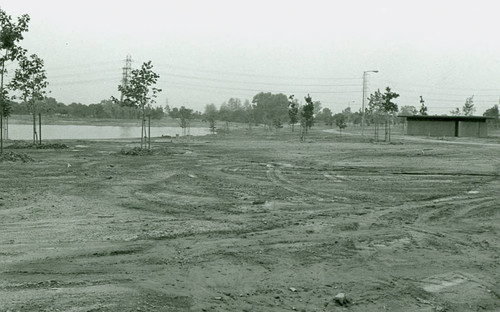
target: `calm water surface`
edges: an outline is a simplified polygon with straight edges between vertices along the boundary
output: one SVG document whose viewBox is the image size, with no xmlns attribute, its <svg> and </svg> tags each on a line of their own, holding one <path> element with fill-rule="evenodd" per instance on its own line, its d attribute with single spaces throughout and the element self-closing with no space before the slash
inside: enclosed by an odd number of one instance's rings
<svg viewBox="0 0 500 312">
<path fill-rule="evenodd" d="M 42 125 L 42 140 L 59 139 L 107 139 L 130 138 L 139 138 L 141 133 L 141 126 L 101 126 L 79 125 Z M 29 140 L 33 138 L 32 129 L 32 125 L 24 124 L 9 124 L 8 129 L 8 139 L 15 140 Z M 151 137 L 158 137 L 163 135 L 174 136 L 183 134 L 181 127 L 151 127 Z M 211 130 L 203 128 L 189 128 L 189 134 L 196 136 L 209 134 Z"/>
</svg>

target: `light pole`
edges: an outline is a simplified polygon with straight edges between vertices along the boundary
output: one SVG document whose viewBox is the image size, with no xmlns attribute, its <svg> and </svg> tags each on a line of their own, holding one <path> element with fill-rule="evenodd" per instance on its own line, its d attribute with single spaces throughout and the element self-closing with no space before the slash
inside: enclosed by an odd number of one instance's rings
<svg viewBox="0 0 500 312">
<path fill-rule="evenodd" d="M 362 136 L 364 136 L 364 129 L 365 111 L 365 100 L 366 94 L 365 96 L 366 88 L 366 77 L 368 72 L 378 73 L 378 70 L 370 70 L 368 71 L 364 71 L 363 76 L 363 94 L 362 103 L 361 122 L 362 132 Z"/>
</svg>

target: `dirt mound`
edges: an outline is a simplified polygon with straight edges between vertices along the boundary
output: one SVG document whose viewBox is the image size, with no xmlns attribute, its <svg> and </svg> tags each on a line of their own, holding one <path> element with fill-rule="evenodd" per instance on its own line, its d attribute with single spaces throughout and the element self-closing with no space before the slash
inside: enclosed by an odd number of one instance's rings
<svg viewBox="0 0 500 312">
<path fill-rule="evenodd" d="M 9 151 L 1 155 L 0 156 L 0 162 L 4 162 L 8 161 L 13 162 L 21 161 L 25 163 L 27 162 L 31 162 L 36 161 L 28 155 L 24 153 L 18 153 Z"/>
<path fill-rule="evenodd" d="M 52 143 L 50 144 L 45 144 L 35 145 L 35 148 L 38 149 L 65 149 L 69 148 L 66 144 L 62 143 Z"/>
<path fill-rule="evenodd" d="M 14 149 L 67 149 L 68 147 L 66 144 L 62 143 L 55 143 L 41 144 L 37 144 L 29 143 L 21 141 L 17 141 L 19 142 L 15 142 L 7 147 L 7 148 Z"/>
<path fill-rule="evenodd" d="M 135 147 L 131 149 L 122 149 L 119 154 L 126 155 L 134 156 L 155 155 L 166 155 L 183 154 L 187 154 L 192 153 L 190 150 L 173 148 L 164 148 L 166 147 L 161 148 L 147 149 L 145 148 Z"/>
<path fill-rule="evenodd" d="M 120 154 L 124 155 L 135 156 L 152 155 L 153 154 L 153 150 L 140 148 L 141 147 L 135 147 L 131 149 L 122 149 L 120 152 Z"/>
</svg>

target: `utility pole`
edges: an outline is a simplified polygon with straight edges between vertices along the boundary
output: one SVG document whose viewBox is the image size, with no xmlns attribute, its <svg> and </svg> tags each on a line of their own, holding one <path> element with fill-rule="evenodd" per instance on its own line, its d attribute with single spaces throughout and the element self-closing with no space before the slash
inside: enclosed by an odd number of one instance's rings
<svg viewBox="0 0 500 312">
<path fill-rule="evenodd" d="M 363 89 L 362 107 L 361 118 L 362 136 L 364 136 L 364 130 L 365 112 L 365 105 L 366 91 L 367 83 L 366 81 L 367 73 L 371 72 L 376 73 L 378 73 L 378 70 L 370 70 L 368 71 L 364 71 L 363 74 Z"/>
<path fill-rule="evenodd" d="M 131 66 L 132 60 L 130 55 L 127 55 L 126 58 L 125 62 L 125 66 L 121 69 L 123 69 L 122 80 L 122 87 L 125 88 L 128 84 L 128 82 L 130 78 L 131 70 Z M 121 93 L 120 102 L 123 102 L 123 96 L 124 98 L 123 92 Z"/>
</svg>

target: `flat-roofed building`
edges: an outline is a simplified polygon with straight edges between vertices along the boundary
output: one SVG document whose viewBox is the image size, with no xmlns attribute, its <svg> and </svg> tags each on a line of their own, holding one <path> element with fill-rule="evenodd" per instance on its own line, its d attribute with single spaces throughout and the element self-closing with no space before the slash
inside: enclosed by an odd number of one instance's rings
<svg viewBox="0 0 500 312">
<path fill-rule="evenodd" d="M 436 136 L 461 137 L 488 137 L 486 120 L 490 117 L 474 116 L 429 116 L 416 115 L 412 116 L 398 116 L 407 118 L 407 135 Z"/>
</svg>

